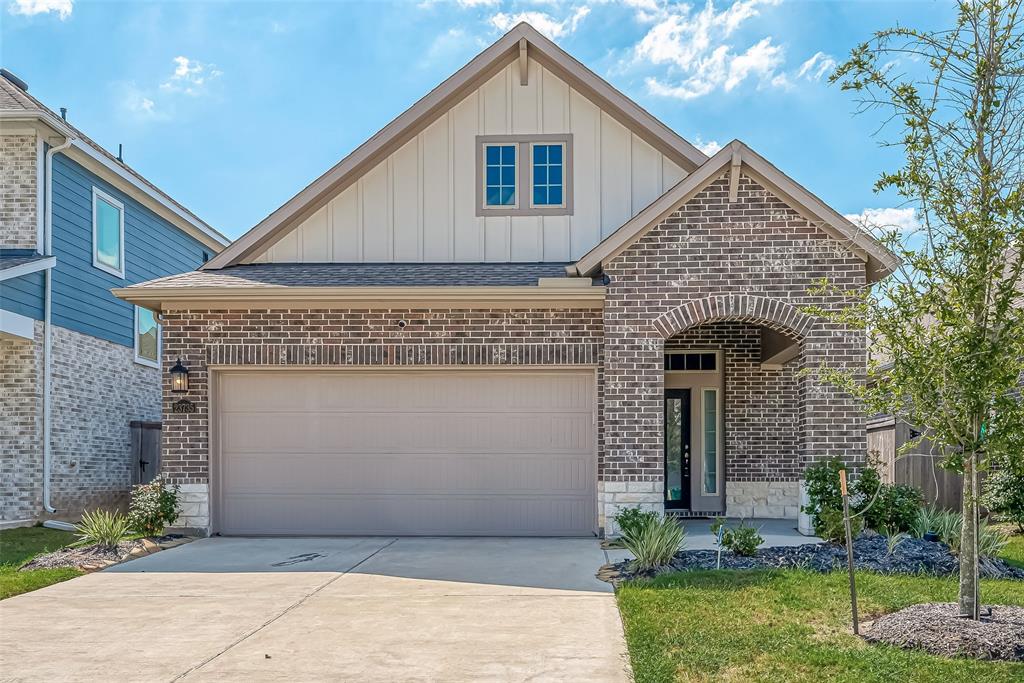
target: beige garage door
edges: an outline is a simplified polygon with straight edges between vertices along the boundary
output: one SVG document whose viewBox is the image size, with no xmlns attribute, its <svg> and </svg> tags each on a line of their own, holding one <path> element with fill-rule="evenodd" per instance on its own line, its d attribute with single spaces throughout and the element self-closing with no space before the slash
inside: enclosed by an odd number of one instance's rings
<svg viewBox="0 0 1024 683">
<path fill-rule="evenodd" d="M 225 534 L 329 535 L 334 534 L 430 535 L 591 535 L 596 525 L 594 414 L 595 394 L 593 372 L 475 371 L 269 372 L 221 373 L 218 382 L 218 454 L 213 478 L 218 500 L 214 510 L 216 529 Z"/>
</svg>

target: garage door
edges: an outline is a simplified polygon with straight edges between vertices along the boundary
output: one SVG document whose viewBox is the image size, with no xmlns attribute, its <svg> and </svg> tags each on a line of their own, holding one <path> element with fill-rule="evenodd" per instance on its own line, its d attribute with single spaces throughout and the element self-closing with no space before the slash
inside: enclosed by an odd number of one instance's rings
<svg viewBox="0 0 1024 683">
<path fill-rule="evenodd" d="M 591 535 L 596 526 L 596 474 L 593 372 L 478 371 L 299 372 L 275 371 L 221 374 L 218 381 L 217 460 L 213 477 L 217 498 L 214 512 L 216 529 L 225 534 L 325 535 L 338 534 L 422 535 Z"/>
</svg>

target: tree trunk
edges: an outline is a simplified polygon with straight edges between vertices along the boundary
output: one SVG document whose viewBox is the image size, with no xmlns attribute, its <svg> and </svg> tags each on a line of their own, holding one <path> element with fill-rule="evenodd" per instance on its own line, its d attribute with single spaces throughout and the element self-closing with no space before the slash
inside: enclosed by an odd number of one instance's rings
<svg viewBox="0 0 1024 683">
<path fill-rule="evenodd" d="M 978 504 L 977 453 L 972 453 L 965 459 L 963 481 L 962 525 L 960 545 L 960 558 L 959 609 L 962 616 L 976 620 L 980 620 L 980 596 L 978 542 L 979 511 Z"/>
</svg>

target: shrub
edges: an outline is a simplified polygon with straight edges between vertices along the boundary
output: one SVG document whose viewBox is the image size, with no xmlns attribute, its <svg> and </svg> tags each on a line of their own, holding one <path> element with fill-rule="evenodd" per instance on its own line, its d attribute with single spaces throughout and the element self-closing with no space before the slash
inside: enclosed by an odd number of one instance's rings
<svg viewBox="0 0 1024 683">
<path fill-rule="evenodd" d="M 758 547 L 764 543 L 764 538 L 759 534 L 759 530 L 746 525 L 745 520 L 741 520 L 736 528 L 725 527 L 722 533 L 722 546 L 737 555 L 750 557 L 755 555 Z M 717 536 L 719 529 L 725 526 L 725 519 L 717 518 L 711 527 L 712 534 Z"/>
<path fill-rule="evenodd" d="M 913 534 L 921 538 L 926 531 L 932 531 L 937 533 L 939 540 L 948 545 L 954 553 L 959 553 L 962 527 L 962 514 L 955 511 L 932 508 L 921 508 L 918 523 L 913 526 Z M 996 557 L 1009 542 L 1009 537 L 996 529 L 989 528 L 987 521 L 981 520 L 978 531 L 978 539 L 979 555 L 983 557 Z"/>
<path fill-rule="evenodd" d="M 844 517 L 842 509 L 827 508 L 822 510 L 815 516 L 815 534 L 828 541 L 835 542 L 845 541 L 845 534 Z M 851 519 L 851 535 L 855 537 L 863 530 L 863 517 L 854 515 Z"/>
<path fill-rule="evenodd" d="M 653 518 L 647 517 L 639 526 L 622 535 L 622 545 L 634 555 L 633 569 L 644 571 L 668 565 L 679 550 L 683 547 L 685 540 L 685 529 L 670 517 L 660 517 L 655 514 Z"/>
<path fill-rule="evenodd" d="M 900 484 L 894 485 L 881 483 L 877 470 L 870 467 L 864 469 L 852 487 L 852 492 L 857 498 L 857 503 L 853 506 L 854 512 L 863 512 L 864 522 L 867 527 L 879 531 L 884 528 L 897 532 L 910 530 L 916 521 L 923 498 L 920 490 L 913 486 Z"/>
<path fill-rule="evenodd" d="M 173 522 L 177 517 L 180 511 L 178 500 L 180 486 L 168 486 L 163 476 L 158 476 L 149 483 L 136 486 L 132 490 L 128 516 L 131 526 L 138 532 L 153 536 L 161 534 L 165 526 Z"/>
<path fill-rule="evenodd" d="M 105 548 L 115 547 L 127 534 L 130 528 L 130 523 L 124 515 L 103 510 L 94 510 L 83 513 L 81 521 L 74 527 L 79 540 L 75 545 L 98 545 Z"/>
<path fill-rule="evenodd" d="M 827 509 L 839 510 L 843 507 L 838 472 L 846 467 L 840 459 L 832 459 L 811 465 L 805 472 L 805 481 L 808 498 L 808 505 L 802 508 L 803 512 L 816 517 L 820 511 Z"/>
<path fill-rule="evenodd" d="M 660 518 L 657 512 L 648 510 L 644 510 L 637 506 L 636 507 L 624 508 L 614 515 L 614 520 L 622 536 L 636 532 L 644 526 Z"/>
<path fill-rule="evenodd" d="M 982 501 L 989 510 L 1017 526 L 1020 532 L 1024 533 L 1024 472 L 1017 472 L 1004 468 L 991 472 L 985 483 L 985 490 Z"/>
</svg>

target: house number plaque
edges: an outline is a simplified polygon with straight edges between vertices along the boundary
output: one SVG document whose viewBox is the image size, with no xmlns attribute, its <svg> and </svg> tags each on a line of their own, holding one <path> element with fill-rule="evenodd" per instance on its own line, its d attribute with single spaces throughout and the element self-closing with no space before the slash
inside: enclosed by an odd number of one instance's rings
<svg viewBox="0 0 1024 683">
<path fill-rule="evenodd" d="M 189 400 L 183 399 L 172 403 L 172 413 L 183 413 L 188 414 L 196 412 L 196 404 Z"/>
</svg>

